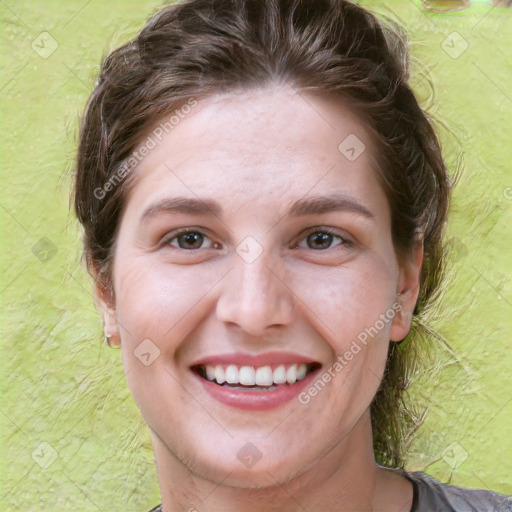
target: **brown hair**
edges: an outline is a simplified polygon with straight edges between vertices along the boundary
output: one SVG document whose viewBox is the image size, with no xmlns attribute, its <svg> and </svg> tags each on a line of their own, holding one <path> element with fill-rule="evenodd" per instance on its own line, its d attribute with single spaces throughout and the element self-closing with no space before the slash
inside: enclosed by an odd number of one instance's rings
<svg viewBox="0 0 512 512">
<path fill-rule="evenodd" d="M 442 266 L 442 230 L 448 207 L 450 183 L 435 131 L 408 84 L 409 70 L 408 46 L 402 30 L 394 22 L 379 23 L 373 14 L 347 0 L 188 0 L 166 7 L 152 17 L 137 37 L 109 54 L 103 61 L 97 84 L 88 101 L 81 125 L 74 192 L 74 210 L 84 229 L 84 254 L 89 271 L 95 269 L 99 280 L 111 293 L 111 263 L 119 217 L 134 174 L 128 172 L 126 179 L 116 180 L 143 135 L 160 119 L 188 100 L 236 89 L 241 90 L 283 82 L 301 90 L 332 92 L 349 101 L 351 106 L 376 136 L 377 155 L 383 186 L 391 208 L 393 241 L 398 257 L 407 256 L 421 232 L 425 243 L 420 295 L 415 310 L 417 316 L 431 299 L 439 284 Z M 384 378 L 371 406 L 376 460 L 382 464 L 398 467 L 403 465 L 403 443 L 408 420 L 403 394 L 413 360 L 410 343 L 399 345 L 391 342 Z"/>
</svg>

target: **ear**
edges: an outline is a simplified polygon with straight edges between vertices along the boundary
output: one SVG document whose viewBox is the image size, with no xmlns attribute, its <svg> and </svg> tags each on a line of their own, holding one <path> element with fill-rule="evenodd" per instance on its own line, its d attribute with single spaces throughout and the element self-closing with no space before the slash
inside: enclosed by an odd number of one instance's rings
<svg viewBox="0 0 512 512">
<path fill-rule="evenodd" d="M 417 301 L 420 289 L 421 273 L 424 253 L 423 242 L 423 238 L 419 237 L 412 248 L 410 253 L 400 266 L 397 288 L 398 295 L 397 300 L 399 307 L 392 321 L 390 331 L 390 341 L 399 342 L 406 338 L 410 331 L 412 323 L 412 317 Z"/>
<path fill-rule="evenodd" d="M 91 273 L 94 280 L 93 290 L 95 305 L 102 318 L 103 328 L 105 335 L 109 340 L 109 346 L 120 346 L 120 334 L 115 307 L 115 298 L 112 285 L 106 281 L 99 269 L 95 266 Z"/>
</svg>

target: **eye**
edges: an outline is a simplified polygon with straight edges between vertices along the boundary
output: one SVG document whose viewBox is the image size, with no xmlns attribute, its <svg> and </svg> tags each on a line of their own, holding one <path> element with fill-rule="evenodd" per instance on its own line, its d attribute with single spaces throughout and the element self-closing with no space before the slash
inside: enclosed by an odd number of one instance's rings
<svg viewBox="0 0 512 512">
<path fill-rule="evenodd" d="M 213 242 L 209 236 L 204 232 L 200 230 L 188 229 L 172 233 L 162 241 L 162 246 L 170 245 L 178 249 L 191 250 L 214 248 L 219 248 L 220 244 Z M 336 239 L 340 241 L 335 246 L 344 246 L 349 247 L 353 245 L 351 241 L 340 233 L 335 230 L 328 228 L 315 228 L 308 232 L 302 240 L 306 241 L 308 247 L 301 247 L 298 243 L 297 248 L 307 248 L 315 250 L 320 250 L 333 248 L 332 244 Z"/>
<path fill-rule="evenodd" d="M 213 242 L 203 231 L 186 229 L 172 234 L 161 243 L 164 245 L 171 245 L 179 249 L 190 250 L 205 248 L 216 248 L 220 245 Z M 209 241 L 206 247 L 202 247 L 205 241 Z"/>
<path fill-rule="evenodd" d="M 346 246 L 350 247 L 353 243 L 336 231 L 329 228 L 315 228 L 310 230 L 302 240 L 305 240 L 308 245 L 308 248 L 315 250 L 319 250 L 332 248 L 332 244 L 335 238 L 341 242 L 336 245 Z M 305 248 L 298 245 L 296 246 L 299 248 Z"/>
</svg>

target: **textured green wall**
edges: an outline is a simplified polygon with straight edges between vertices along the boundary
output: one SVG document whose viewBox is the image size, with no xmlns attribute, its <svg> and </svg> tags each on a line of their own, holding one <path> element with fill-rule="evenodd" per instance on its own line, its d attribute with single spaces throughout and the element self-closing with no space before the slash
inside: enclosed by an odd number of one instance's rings
<svg viewBox="0 0 512 512">
<path fill-rule="evenodd" d="M 136 33 L 160 3 L 155 1 L 24 1 L 8 0 L 0 2 L 2 51 L 1 102 L 1 160 L 2 182 L 0 202 L 2 325 L 2 396 L 0 405 L 2 460 L 1 510 L 145 511 L 160 500 L 148 431 L 127 390 L 118 352 L 102 346 L 100 321 L 93 307 L 90 282 L 79 264 L 80 245 L 78 227 L 68 210 L 69 178 L 76 141 L 77 117 L 89 95 L 101 56 Z M 464 11 L 443 16 L 425 12 L 414 0 L 361 3 L 378 11 L 392 13 L 409 29 L 415 61 L 411 78 L 416 91 L 437 121 L 450 170 L 457 166 L 457 135 L 464 158 L 462 178 L 455 192 L 447 237 L 451 242 L 449 284 L 438 309 L 431 314 L 432 326 L 439 330 L 448 345 L 439 344 L 439 371 L 420 380 L 412 393 L 429 404 L 428 414 L 410 449 L 409 468 L 422 469 L 444 481 L 512 493 L 512 438 L 510 431 L 512 412 L 511 352 L 512 312 L 512 213 L 512 10 L 476 3 Z M 430 98 L 424 75 L 428 68 L 435 87 L 435 98 Z"/>
</svg>

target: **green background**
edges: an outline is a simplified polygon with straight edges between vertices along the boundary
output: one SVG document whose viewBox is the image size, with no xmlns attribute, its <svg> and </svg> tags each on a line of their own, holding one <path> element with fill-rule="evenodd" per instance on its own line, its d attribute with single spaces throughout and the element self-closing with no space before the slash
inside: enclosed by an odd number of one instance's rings
<svg viewBox="0 0 512 512">
<path fill-rule="evenodd" d="M 160 501 L 148 429 L 132 400 L 124 379 L 119 352 L 102 345 L 101 323 L 92 303 L 91 283 L 80 263 L 80 231 L 69 210 L 69 194 L 79 115 L 92 88 L 101 57 L 134 35 L 162 2 L 150 1 L 7 1 L 0 1 L 2 54 L 1 99 L 1 160 L 2 182 L 0 201 L 2 328 L 2 394 L 0 406 L 2 459 L 1 510 L 145 511 Z M 432 340 L 439 353 L 435 369 L 417 382 L 412 393 L 426 404 L 427 414 L 410 447 L 408 468 L 423 470 L 445 482 L 512 493 L 511 379 L 512 285 L 511 245 L 512 179 L 512 10 L 480 2 L 461 12 L 441 15 L 424 11 L 417 1 L 402 0 L 394 2 L 360 2 L 365 6 L 398 19 L 409 31 L 412 55 L 411 84 L 438 127 L 449 169 L 462 168 L 462 175 L 454 194 L 447 236 L 450 251 L 447 287 L 437 308 L 430 312 L 429 323 L 442 334 L 445 344 Z M 428 76 L 434 84 L 434 97 L 428 86 Z"/>
</svg>

